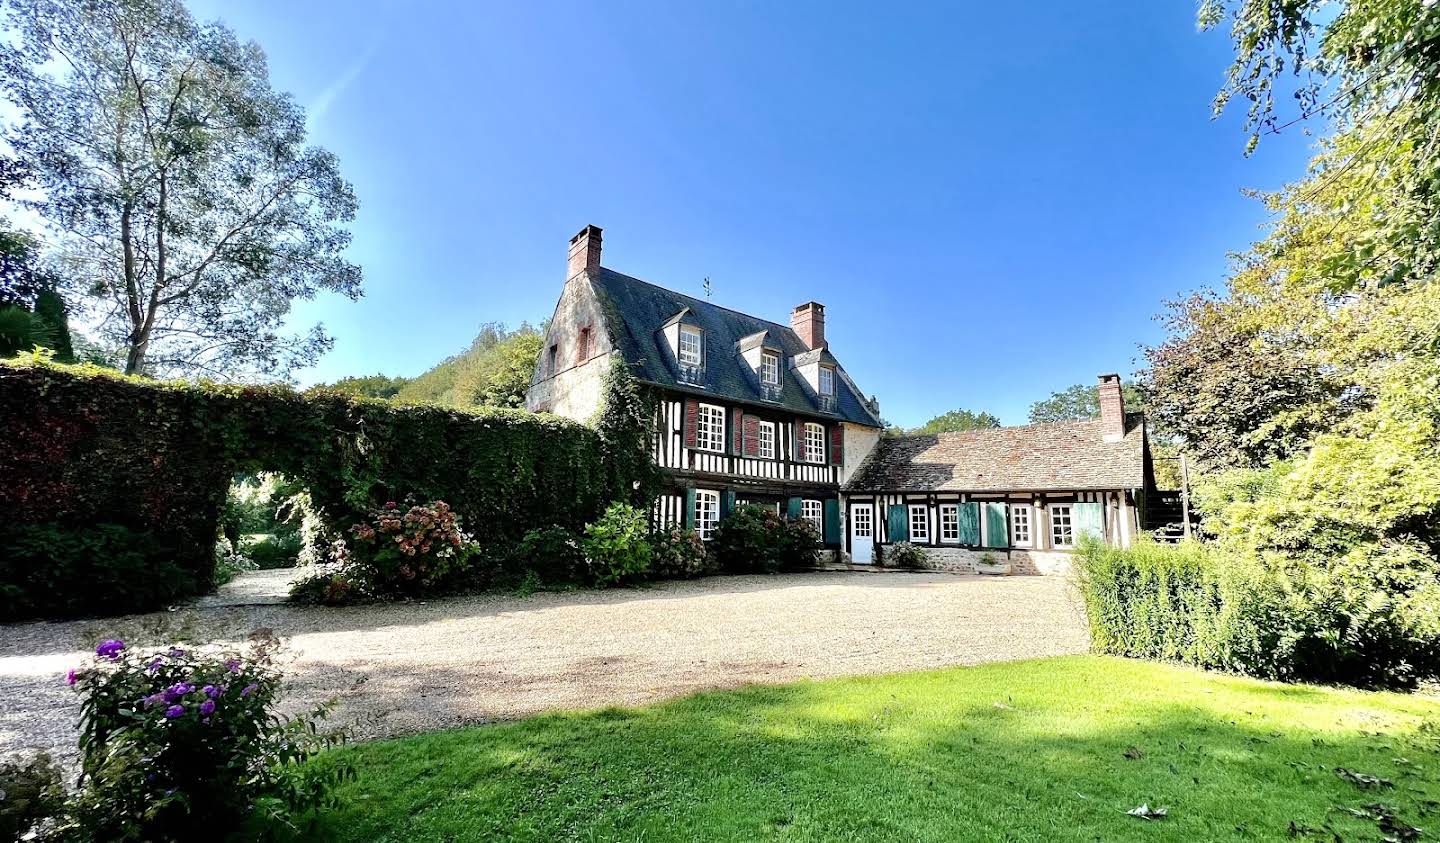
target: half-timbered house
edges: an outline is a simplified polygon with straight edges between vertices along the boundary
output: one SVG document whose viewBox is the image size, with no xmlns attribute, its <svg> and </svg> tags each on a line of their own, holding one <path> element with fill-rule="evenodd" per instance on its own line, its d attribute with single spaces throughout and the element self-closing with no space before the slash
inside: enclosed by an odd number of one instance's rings
<svg viewBox="0 0 1440 843">
<path fill-rule="evenodd" d="M 659 392 L 655 457 L 668 482 L 655 507 L 660 523 L 684 523 L 706 537 L 738 503 L 760 504 L 813 522 L 830 548 L 839 549 L 843 540 L 840 494 L 841 485 L 876 444 L 881 426 L 875 401 L 865 398 L 832 352 L 825 336 L 825 309 L 813 300 L 794 308 L 788 325 L 767 321 L 601 267 L 601 229 L 589 225 L 571 240 L 567 279 L 548 327 L 527 400 L 527 408 L 586 420 L 596 412 L 601 394 L 600 380 L 614 355 L 628 363 L 639 380 Z"/>
</svg>

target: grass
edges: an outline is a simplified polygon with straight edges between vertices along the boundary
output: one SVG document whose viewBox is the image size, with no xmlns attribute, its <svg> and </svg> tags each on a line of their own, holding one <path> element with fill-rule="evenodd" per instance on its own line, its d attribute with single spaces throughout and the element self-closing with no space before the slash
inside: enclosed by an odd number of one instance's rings
<svg viewBox="0 0 1440 843">
<path fill-rule="evenodd" d="M 1434 833 L 1440 825 L 1440 705 L 1425 697 L 1267 683 L 1164 665 L 1104 657 L 1080 656 L 966 668 L 715 692 L 646 707 L 548 715 L 515 722 L 350 747 L 317 763 L 344 756 L 356 763 L 359 778 L 342 789 L 343 808 L 321 819 L 321 839 L 365 841 L 544 840 L 1187 840 L 1250 839 L 1380 840 L 1386 835 L 1369 804 L 1388 805 L 1399 820 Z M 1169 808 L 1169 818 L 1150 822 L 1124 813 L 1141 803 Z M 1335 773 L 1338 767 L 1392 781 L 1365 788 Z"/>
</svg>

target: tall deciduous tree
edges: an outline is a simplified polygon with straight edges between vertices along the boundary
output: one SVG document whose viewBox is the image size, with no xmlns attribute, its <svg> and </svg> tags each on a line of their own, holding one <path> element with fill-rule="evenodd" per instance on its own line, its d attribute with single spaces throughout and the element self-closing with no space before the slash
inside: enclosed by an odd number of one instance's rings
<svg viewBox="0 0 1440 843">
<path fill-rule="evenodd" d="M 331 290 L 354 299 L 360 295 L 361 271 L 343 257 L 357 202 L 332 153 L 306 144 L 303 110 L 287 95 L 271 89 L 264 52 L 254 42 L 242 43 L 221 23 L 198 24 L 178 0 L 5 0 L 4 22 L 13 36 L 0 46 L 0 90 L 20 108 L 24 120 L 6 138 L 37 178 L 45 196 L 35 205 L 59 235 L 55 245 L 105 337 L 125 352 L 125 371 L 161 374 L 282 375 L 317 358 L 332 342 L 318 325 L 299 336 L 282 331 L 293 301 Z"/>
<path fill-rule="evenodd" d="M 1063 390 L 1052 393 L 1050 397 L 1033 403 L 1029 412 L 1029 422 L 1034 423 L 1050 423 L 1100 418 L 1099 385 L 1075 384 Z M 1143 396 L 1135 385 L 1126 382 L 1123 387 L 1123 394 L 1127 410 L 1132 412 L 1143 409 Z"/>
<path fill-rule="evenodd" d="M 1000 427 L 1000 423 L 998 418 L 992 414 L 982 411 L 978 412 L 962 409 L 955 409 L 932 418 L 923 425 L 907 432 L 914 434 L 931 434 L 945 432 L 959 432 Z"/>
</svg>

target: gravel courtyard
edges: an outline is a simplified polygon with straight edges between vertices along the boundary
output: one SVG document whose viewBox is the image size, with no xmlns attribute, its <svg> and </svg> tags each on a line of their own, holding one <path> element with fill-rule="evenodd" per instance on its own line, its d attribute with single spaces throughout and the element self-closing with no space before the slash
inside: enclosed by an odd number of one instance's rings
<svg viewBox="0 0 1440 843">
<path fill-rule="evenodd" d="M 346 608 L 295 607 L 265 602 L 277 583 L 256 579 L 240 582 L 226 592 L 240 607 L 212 598 L 168 612 L 103 620 L 0 626 L 0 752 L 42 746 L 69 761 L 79 705 L 61 677 L 104 637 L 120 637 L 133 646 L 243 642 L 254 629 L 268 627 L 289 644 L 290 710 L 338 697 L 336 722 L 353 725 L 359 738 L 382 737 L 527 715 L 550 709 L 640 703 L 704 689 L 822 677 L 902 671 L 1083 652 L 1089 643 L 1082 612 L 1067 581 L 1059 577 L 827 572 L 770 576 L 716 577 L 635 590 L 479 596 L 408 604 Z"/>
</svg>

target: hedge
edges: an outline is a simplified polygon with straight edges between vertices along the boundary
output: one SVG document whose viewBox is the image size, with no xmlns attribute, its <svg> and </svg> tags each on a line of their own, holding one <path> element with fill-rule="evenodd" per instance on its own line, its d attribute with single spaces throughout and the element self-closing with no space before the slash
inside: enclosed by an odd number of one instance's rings
<svg viewBox="0 0 1440 843">
<path fill-rule="evenodd" d="M 45 596 L 86 589 L 109 563 L 106 558 L 67 559 L 37 592 L 33 535 L 38 527 L 83 530 L 107 524 L 106 540 L 114 544 L 114 530 L 130 530 L 144 555 L 168 557 L 184 574 L 178 587 L 128 589 L 106 605 L 111 613 L 150 609 L 182 595 L 205 592 L 212 584 L 217 523 L 230 481 L 239 471 L 276 470 L 304 483 L 323 522 L 340 528 L 386 500 L 446 500 L 483 543 L 514 542 L 536 525 L 555 524 L 577 531 L 612 499 L 635 496 L 635 479 L 622 475 L 634 458 L 619 459 L 591 427 L 557 417 L 500 409 L 461 410 L 424 405 L 405 405 L 332 393 L 301 395 L 286 387 L 152 381 L 91 367 L 12 361 L 0 365 L 0 506 L 7 516 L 0 528 L 0 595 L 29 595 L 0 605 L 0 619 L 78 613 L 94 601 L 61 601 Z"/>
</svg>

